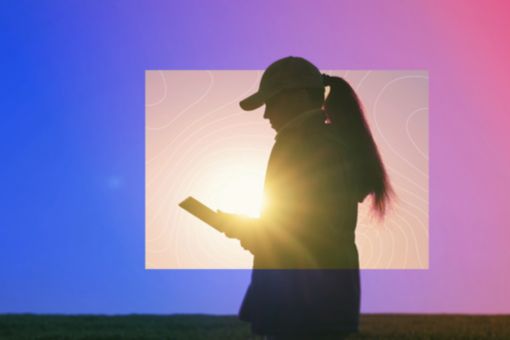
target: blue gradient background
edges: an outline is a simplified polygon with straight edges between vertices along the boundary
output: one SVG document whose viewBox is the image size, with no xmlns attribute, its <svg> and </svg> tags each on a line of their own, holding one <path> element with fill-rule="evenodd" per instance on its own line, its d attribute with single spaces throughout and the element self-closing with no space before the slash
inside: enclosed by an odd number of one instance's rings
<svg viewBox="0 0 510 340">
<path fill-rule="evenodd" d="M 507 290 L 510 274 L 508 191 L 510 181 L 508 83 L 510 48 L 506 40 L 510 34 L 508 5 L 494 1 L 462 3 L 445 1 L 410 2 L 392 1 L 291 1 L 250 3 L 229 1 L 202 2 L 54 1 L 13 1 L 0 4 L 1 75 L 1 123 L 0 312 L 69 313 L 236 313 L 249 281 L 250 271 L 144 271 L 144 71 L 148 69 L 262 69 L 281 56 L 298 55 L 311 59 L 323 69 L 426 69 L 430 74 L 430 269 L 421 271 L 364 271 L 362 275 L 362 312 L 419 312 L 510 313 L 510 296 Z"/>
</svg>

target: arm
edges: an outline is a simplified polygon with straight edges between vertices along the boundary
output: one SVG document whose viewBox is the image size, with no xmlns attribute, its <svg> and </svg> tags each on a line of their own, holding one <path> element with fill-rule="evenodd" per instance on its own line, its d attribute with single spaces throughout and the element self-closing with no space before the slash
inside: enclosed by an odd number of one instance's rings
<svg viewBox="0 0 510 340">
<path fill-rule="evenodd" d="M 242 215 L 223 212 L 220 210 L 216 210 L 219 217 L 220 228 L 227 237 L 240 240 L 242 247 L 253 253 L 255 253 L 253 238 L 260 233 L 260 229 L 262 225 L 261 219 L 247 217 Z"/>
</svg>

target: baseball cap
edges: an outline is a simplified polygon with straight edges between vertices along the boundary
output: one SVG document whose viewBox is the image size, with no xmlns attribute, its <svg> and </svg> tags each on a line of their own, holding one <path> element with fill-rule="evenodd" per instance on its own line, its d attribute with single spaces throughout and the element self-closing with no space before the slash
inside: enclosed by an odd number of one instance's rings
<svg viewBox="0 0 510 340">
<path fill-rule="evenodd" d="M 307 60 L 301 57 L 290 56 L 278 60 L 269 65 L 262 75 L 258 91 L 246 98 L 240 101 L 240 105 L 243 110 L 249 111 L 254 110 L 262 106 L 268 99 L 284 90 L 295 88 L 324 88 L 321 73 L 317 67 Z"/>
</svg>

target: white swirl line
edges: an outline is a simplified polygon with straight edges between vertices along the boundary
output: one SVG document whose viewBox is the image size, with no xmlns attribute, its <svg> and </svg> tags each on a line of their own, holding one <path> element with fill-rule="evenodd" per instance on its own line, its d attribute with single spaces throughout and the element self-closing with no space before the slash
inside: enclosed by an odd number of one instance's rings
<svg viewBox="0 0 510 340">
<path fill-rule="evenodd" d="M 406 208 L 401 204 L 400 204 L 397 211 L 393 214 L 395 217 L 400 219 L 407 225 L 413 236 L 416 251 L 420 267 L 423 267 L 421 257 L 418 249 L 416 236 L 415 231 L 408 222 L 407 218 L 403 217 L 403 215 L 400 211 L 405 212 L 418 221 L 418 225 L 422 226 L 425 233 L 429 232 L 428 231 L 425 224 L 420 220 L 416 214 L 414 214 L 412 210 Z M 406 253 L 408 255 L 408 244 L 409 242 L 407 238 L 407 234 L 401 228 L 400 224 L 395 224 L 404 237 L 405 241 Z M 406 256 L 404 266 L 407 261 L 407 255 Z M 405 201 L 405 203 L 412 205 L 409 202 Z M 394 247 L 394 241 L 391 245 Z M 392 254 L 391 258 L 393 258 L 393 249 Z M 391 228 L 391 232 L 395 229 Z M 392 234 L 392 242 L 394 240 Z M 417 206 L 416 208 L 421 211 Z M 400 201 L 400 199 L 397 200 Z"/>
<path fill-rule="evenodd" d="M 165 124 L 161 126 L 156 127 L 152 127 L 146 126 L 146 130 L 152 130 L 157 131 L 162 130 L 168 127 L 169 126 L 177 119 L 183 114 L 200 102 L 206 97 L 212 88 L 214 84 L 214 79 L 212 73 L 208 70 L 206 70 L 206 72 L 209 76 L 210 78 L 210 82 L 208 87 L 205 91 L 198 99 L 191 103 L 185 108 L 182 110 L 176 115 L 170 121 Z"/>
<path fill-rule="evenodd" d="M 361 229 L 356 231 L 356 237 L 360 237 L 365 239 L 368 240 L 364 243 L 368 243 L 369 247 L 369 256 L 366 255 L 366 253 L 363 253 L 363 260 L 360 264 L 361 267 L 367 267 L 369 263 L 373 262 L 372 261 L 372 257 L 373 257 L 375 253 L 374 251 L 374 247 L 372 239 L 368 236 L 367 237 L 366 233 Z M 362 227 L 359 224 L 358 227 Z M 361 258 L 361 253 L 360 256 Z"/>
<path fill-rule="evenodd" d="M 168 187 L 167 184 L 169 181 L 175 179 L 171 176 L 166 176 L 162 182 L 158 184 L 158 189 L 166 191 L 166 195 L 164 195 L 163 202 L 166 202 L 171 194 L 174 190 L 174 186 L 175 186 L 180 182 L 174 181 Z M 232 128 L 232 125 L 227 125 L 203 135 L 199 138 L 195 140 L 193 144 L 189 145 L 188 148 L 192 148 L 196 145 L 200 145 L 203 139 L 207 139 L 210 135 L 219 133 L 223 130 L 227 130 Z M 208 144 L 203 148 L 201 153 L 195 155 L 194 159 L 202 157 L 205 154 L 211 155 L 217 153 L 222 152 L 222 150 L 214 151 L 212 153 L 208 151 L 214 145 Z M 164 204 L 161 204 L 157 210 L 151 215 L 150 224 L 157 219 L 160 214 L 161 210 L 166 208 Z M 181 158 L 187 157 L 188 153 L 183 152 L 179 159 L 175 160 L 174 164 L 181 164 Z M 236 139 L 240 137 L 236 135 L 237 136 L 230 136 L 221 138 L 221 142 L 227 139 Z M 233 126 L 235 127 L 233 128 L 245 126 L 249 126 L 251 123 L 240 123 Z M 158 196 L 157 191 L 150 190 L 154 199 Z M 147 205 L 151 205 L 151 199 L 147 197 Z M 151 241 L 155 239 L 156 238 L 151 238 Z M 165 173 L 171 173 L 170 171 Z"/>
<path fill-rule="evenodd" d="M 360 81 L 357 85 L 355 89 L 356 93 L 359 90 L 364 82 L 368 77 L 371 73 L 371 71 L 368 71 L 365 75 Z"/>
<path fill-rule="evenodd" d="M 148 221 L 149 225 L 154 225 L 159 215 L 162 210 L 167 211 L 168 207 L 172 207 L 176 206 L 176 202 L 170 198 L 172 194 L 175 190 L 172 188 L 176 185 L 175 181 L 166 191 L 166 194 L 160 201 L 159 207 L 151 217 L 150 221 Z M 209 146 L 201 153 L 194 155 L 194 159 L 201 159 L 205 153 L 206 154 L 212 156 L 218 154 L 224 153 L 225 149 L 208 152 Z M 154 242 L 162 238 L 165 234 L 166 230 L 162 229 L 156 236 L 146 240 L 148 243 Z M 246 150 L 252 151 L 253 150 L 262 150 L 258 148 L 248 147 L 250 148 L 244 147 L 242 148 L 229 148 L 229 150 L 243 150 L 239 153 L 246 153 Z M 166 225 L 173 221 L 173 215 L 168 214 L 165 224 Z M 199 175 L 198 171 L 191 179 L 186 182 L 192 183 Z M 226 139 L 237 139 L 234 137 L 225 137 L 220 140 L 223 141 Z M 167 180 L 172 177 L 168 175 Z M 209 166 L 213 165 L 210 162 Z"/>
<path fill-rule="evenodd" d="M 421 253 L 418 247 L 416 232 L 416 228 L 412 228 L 412 227 L 407 218 L 401 216 L 402 214 L 395 216 L 399 218 L 407 225 L 412 235 L 413 236 L 415 249 L 418 260 L 418 264 L 420 268 L 423 267 L 422 261 L 421 258 Z M 424 230 L 427 232 L 425 224 L 420 221 L 412 212 L 408 212 L 409 215 L 417 220 L 419 225 L 423 225 L 424 226 Z"/>
<path fill-rule="evenodd" d="M 198 119 L 194 120 L 191 124 L 187 125 L 184 129 L 180 130 L 178 134 L 171 140 L 167 144 L 159 153 L 150 159 L 146 160 L 146 165 L 152 162 L 166 152 L 170 146 L 173 146 L 173 142 L 177 140 L 181 135 L 185 133 L 198 123 L 208 117 L 212 114 L 223 109 L 228 106 L 238 102 L 240 98 L 244 98 L 247 94 L 252 92 L 254 87 L 255 87 L 259 80 L 257 79 L 260 77 L 256 77 L 254 82 L 251 87 L 240 96 L 235 99 L 220 106 L 208 112 L 203 115 Z M 260 72 L 257 73 L 260 74 Z"/>
<path fill-rule="evenodd" d="M 202 141 L 207 139 L 210 136 L 219 132 L 226 130 L 230 130 L 234 128 L 249 126 L 253 126 L 255 124 L 250 122 L 244 122 L 246 123 L 241 123 L 226 125 L 224 125 L 214 130 L 206 129 L 206 127 L 211 124 L 205 124 L 203 129 L 198 129 L 192 134 L 187 137 L 186 140 L 191 139 L 193 141 L 189 143 L 185 143 L 187 149 L 191 149 L 198 145 L 200 145 Z M 181 159 L 186 157 L 186 153 L 181 151 L 175 160 L 173 157 L 168 158 L 168 160 L 165 164 L 161 166 L 162 170 L 160 172 L 164 174 L 168 173 L 169 167 L 173 164 L 180 164 Z M 169 181 L 169 177 L 166 177 L 163 181 L 159 181 L 155 194 L 161 190 L 169 190 L 165 184 Z M 146 178 L 146 187 L 152 186 L 152 182 L 161 176 L 157 175 L 153 180 Z M 201 137 L 192 139 L 192 137 L 196 134 L 199 134 Z M 226 117 L 221 119 L 216 120 L 215 122 L 220 121 L 226 119 L 231 116 Z M 204 129 L 209 132 L 206 133 L 199 133 Z M 237 135 L 231 138 L 239 138 L 239 136 Z M 264 124 L 262 121 L 260 124 Z"/>
<path fill-rule="evenodd" d="M 170 196 L 174 191 L 174 187 L 181 182 L 174 181 L 167 187 L 167 182 L 171 179 L 175 179 L 171 176 L 167 176 L 163 181 L 158 187 L 166 192 L 166 193 L 162 199 L 160 199 L 161 203 L 159 206 L 151 216 L 151 218 L 148 222 L 152 224 L 161 215 L 161 211 L 168 207 L 165 202 L 170 202 Z M 215 145 L 208 144 L 205 148 L 201 150 L 202 152 L 194 155 L 194 159 L 198 159 L 202 158 L 204 154 L 211 155 L 224 152 L 224 149 L 211 152 L 208 150 Z M 199 139 L 192 145 L 188 147 L 192 148 L 196 144 L 200 144 L 201 140 L 206 138 L 210 135 L 205 135 Z M 220 140 L 222 141 L 230 139 L 236 140 L 239 136 L 225 136 Z M 156 236 L 147 241 L 152 242 L 162 237 L 162 232 Z M 225 130 L 231 126 L 226 126 L 218 130 L 209 133 L 211 134 L 219 132 L 217 131 Z M 156 192 L 152 191 L 155 200 L 157 196 Z M 234 127 L 244 126 L 248 124 L 239 124 Z M 150 205 L 151 200 L 148 197 L 147 204 Z M 180 159 L 175 163 L 180 164 Z M 185 155 L 180 157 L 182 158 L 188 155 L 184 153 Z M 264 149 L 255 148 L 258 150 L 262 150 Z M 251 150 L 254 148 L 248 148 Z"/>
<path fill-rule="evenodd" d="M 374 103 L 373 114 L 375 124 L 376 128 L 379 133 L 381 137 L 387 145 L 389 149 L 411 167 L 415 169 L 419 173 L 425 177 L 428 177 L 428 174 L 424 172 L 409 161 L 393 148 L 382 132 L 377 119 L 377 108 L 380 99 L 387 88 L 394 83 L 401 80 L 408 79 L 424 79 L 428 80 L 428 77 L 424 76 L 413 75 L 411 76 L 402 76 L 394 79 L 385 84 L 385 85 L 379 92 Z"/>
<path fill-rule="evenodd" d="M 214 131 L 209 131 L 209 127 L 218 123 L 229 119 L 236 116 L 244 115 L 244 112 L 239 112 L 232 114 L 228 115 L 221 118 L 217 118 L 208 122 L 207 124 L 200 125 L 200 127 L 194 130 L 190 133 L 179 140 L 179 141 L 174 147 L 172 152 L 166 157 L 164 162 L 160 169 L 159 173 L 154 176 L 154 181 L 163 173 L 167 170 L 167 166 L 171 161 L 174 155 L 178 151 L 183 151 L 181 145 L 188 148 L 192 145 L 196 145 L 198 141 L 202 140 L 204 136 L 209 136 L 211 132 L 214 133 Z M 247 124 L 253 126 L 253 125 L 264 124 L 264 122 L 255 123 L 251 122 L 246 123 L 241 123 L 240 127 Z M 154 182 L 151 180 L 147 180 L 146 183 L 147 186 L 151 186 Z M 233 125 L 225 125 L 219 129 L 229 128 Z M 193 138 L 196 134 L 200 136 L 198 140 Z M 172 145 L 173 140 L 164 148 L 168 148 L 168 146 Z M 183 134 L 183 129 L 178 135 Z M 208 131 L 207 133 L 202 133 L 202 131 Z M 190 139 L 194 142 L 189 143 Z M 174 138 L 175 141 L 178 138 Z"/>
<path fill-rule="evenodd" d="M 383 253 L 382 250 L 383 249 L 382 244 L 382 239 L 380 230 L 377 227 L 375 230 L 377 234 L 376 239 L 378 240 L 379 250 L 379 255 L 375 264 L 377 268 L 378 267 L 382 267 L 381 262 Z"/>
<path fill-rule="evenodd" d="M 389 228 L 388 226 L 387 228 L 385 223 L 385 228 L 388 232 L 390 236 L 392 242 L 391 243 L 391 253 L 390 255 L 388 264 L 386 269 L 390 269 L 393 262 L 394 255 L 395 249 L 395 240 L 393 234 L 393 233 Z"/>
<path fill-rule="evenodd" d="M 418 152 L 427 160 L 428 160 L 428 156 L 420 149 L 413 139 L 411 133 L 410 135 L 409 127 L 409 123 L 411 118 L 417 113 L 421 111 L 425 111 L 428 110 L 428 107 L 423 107 L 425 108 L 420 108 L 413 111 L 408 117 L 406 121 L 406 133 L 411 142 Z"/>
<path fill-rule="evenodd" d="M 421 254 L 418 248 L 418 245 L 416 235 L 414 231 L 415 231 L 411 226 L 407 220 L 407 219 L 404 218 L 400 216 L 398 216 L 410 229 L 413 232 L 411 233 L 413 236 L 416 253 L 418 258 L 419 267 L 423 267 L 421 256 Z"/>
<path fill-rule="evenodd" d="M 148 107 L 152 107 L 160 104 L 166 99 L 167 95 L 167 86 L 166 79 L 162 71 L 159 70 L 157 71 L 160 76 L 161 76 L 164 87 L 164 92 L 163 97 L 154 103 L 148 104 L 145 105 L 146 109 Z"/>
<path fill-rule="evenodd" d="M 388 165 L 386 165 L 386 169 L 387 169 L 389 173 L 394 173 L 394 174 L 399 176 L 407 181 L 411 184 L 412 184 L 417 188 L 426 193 L 428 192 L 428 188 L 422 186 L 413 180 L 404 175 L 390 166 Z"/>
<path fill-rule="evenodd" d="M 414 198 L 418 200 L 424 204 L 428 206 L 429 204 L 428 200 L 424 199 L 423 197 L 416 194 L 412 191 L 406 189 L 405 187 L 401 186 L 399 189 L 399 191 L 403 191 L 414 197 Z M 413 205 L 415 207 L 418 209 L 419 209 L 418 207 Z M 408 203 L 407 201 L 406 203 Z"/>
</svg>

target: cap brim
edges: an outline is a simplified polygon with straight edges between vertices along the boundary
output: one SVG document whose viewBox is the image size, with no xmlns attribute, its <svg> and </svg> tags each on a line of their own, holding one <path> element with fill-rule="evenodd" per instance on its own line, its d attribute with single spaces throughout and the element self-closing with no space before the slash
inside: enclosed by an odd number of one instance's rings
<svg viewBox="0 0 510 340">
<path fill-rule="evenodd" d="M 264 105 L 266 101 L 281 91 L 281 89 L 277 88 L 278 89 L 274 89 L 271 91 L 259 91 L 248 97 L 240 101 L 240 105 L 243 110 L 249 111 L 254 110 Z"/>
<path fill-rule="evenodd" d="M 246 111 L 251 111 L 256 109 L 264 105 L 266 99 L 267 99 L 265 95 L 264 96 L 261 92 L 257 92 L 252 95 L 244 99 L 239 103 L 241 108 Z"/>
</svg>

